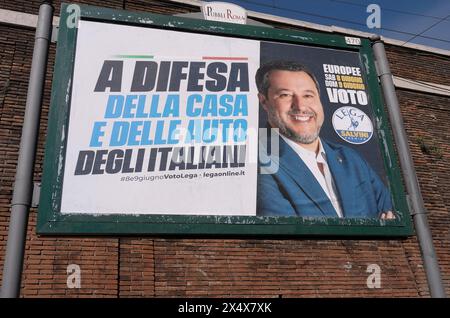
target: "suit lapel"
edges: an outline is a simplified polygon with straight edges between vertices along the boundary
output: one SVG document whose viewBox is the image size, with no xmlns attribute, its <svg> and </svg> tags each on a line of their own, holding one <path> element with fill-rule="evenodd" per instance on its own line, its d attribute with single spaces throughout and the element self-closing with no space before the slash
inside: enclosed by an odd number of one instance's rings
<svg viewBox="0 0 450 318">
<path fill-rule="evenodd" d="M 308 198 L 314 203 L 324 216 L 331 217 L 336 217 L 337 215 L 333 206 L 320 185 L 312 173 L 303 161 L 299 157 L 297 153 L 279 136 L 280 160 L 280 167 L 284 170 L 288 172 L 288 174 L 297 184 L 303 191 Z"/>
<path fill-rule="evenodd" d="M 348 211 L 352 210 L 350 206 L 355 200 L 351 186 L 348 182 L 348 178 L 346 178 L 348 174 L 345 170 L 345 166 L 344 157 L 337 151 L 331 148 L 327 143 L 322 141 L 326 154 L 327 162 L 335 184 L 337 193 L 339 197 L 344 217 L 351 217 L 351 215 L 348 215 Z"/>
</svg>

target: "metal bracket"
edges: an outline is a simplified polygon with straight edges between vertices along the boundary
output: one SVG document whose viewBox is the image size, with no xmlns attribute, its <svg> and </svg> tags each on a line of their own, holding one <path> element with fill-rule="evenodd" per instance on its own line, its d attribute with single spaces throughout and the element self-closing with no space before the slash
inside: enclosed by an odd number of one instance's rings
<svg viewBox="0 0 450 318">
<path fill-rule="evenodd" d="M 57 25 L 53 25 L 52 28 L 51 39 L 51 43 L 57 43 L 57 41 L 59 30 L 59 26 Z"/>
<path fill-rule="evenodd" d="M 424 206 L 424 211 L 415 211 L 413 207 L 411 196 L 407 194 L 406 197 L 408 207 L 410 211 L 411 216 L 413 217 L 419 214 L 427 214 L 427 212 Z"/>
<path fill-rule="evenodd" d="M 413 217 L 416 213 L 417 214 L 415 210 L 413 208 L 411 197 L 409 194 L 406 194 L 406 199 L 407 205 L 409 209 L 411 217 L 412 215 Z"/>
<path fill-rule="evenodd" d="M 32 198 L 31 207 L 35 208 L 39 206 L 39 202 L 41 189 L 41 183 L 39 182 L 33 182 L 33 191 Z"/>
</svg>

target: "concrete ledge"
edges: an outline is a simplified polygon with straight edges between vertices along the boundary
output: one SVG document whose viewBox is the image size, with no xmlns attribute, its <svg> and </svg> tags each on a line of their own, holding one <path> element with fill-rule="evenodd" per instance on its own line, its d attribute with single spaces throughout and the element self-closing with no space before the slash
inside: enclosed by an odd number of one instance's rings
<svg viewBox="0 0 450 318">
<path fill-rule="evenodd" d="M 14 11 L 10 10 L 0 9 L 0 23 L 4 24 L 13 25 L 32 28 L 36 28 L 37 23 L 38 15 L 31 14 Z M 53 25 L 59 25 L 59 17 L 53 17 Z"/>
<path fill-rule="evenodd" d="M 394 83 L 395 87 L 420 92 L 433 94 L 445 96 L 450 96 L 450 86 L 427 82 L 423 81 L 413 80 L 395 76 L 393 76 Z"/>
</svg>

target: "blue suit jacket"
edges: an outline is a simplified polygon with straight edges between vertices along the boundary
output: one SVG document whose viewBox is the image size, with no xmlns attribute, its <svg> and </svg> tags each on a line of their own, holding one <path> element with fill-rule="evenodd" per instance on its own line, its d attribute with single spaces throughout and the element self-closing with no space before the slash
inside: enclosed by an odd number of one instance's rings
<svg viewBox="0 0 450 318">
<path fill-rule="evenodd" d="M 337 217 L 337 213 L 323 190 L 313 175 L 295 151 L 281 138 L 274 136 L 272 138 L 279 138 L 279 155 L 271 154 L 270 159 L 272 164 L 278 164 L 278 170 L 273 174 L 258 174 L 258 204 L 257 215 L 264 216 L 290 216 L 313 217 Z M 348 218 L 378 218 L 381 213 L 389 210 L 393 211 L 390 193 L 378 176 L 368 164 L 356 151 L 342 145 L 327 142 L 322 139 L 322 143 L 325 150 L 330 171 L 333 176 L 344 216 Z M 260 165 L 260 170 L 265 171 L 264 166 Z"/>
</svg>

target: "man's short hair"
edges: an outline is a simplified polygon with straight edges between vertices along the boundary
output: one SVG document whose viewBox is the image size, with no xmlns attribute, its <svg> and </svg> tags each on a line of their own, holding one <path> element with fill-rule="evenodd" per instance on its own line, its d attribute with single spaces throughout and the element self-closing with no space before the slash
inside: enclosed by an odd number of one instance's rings
<svg viewBox="0 0 450 318">
<path fill-rule="evenodd" d="M 275 60 L 266 63 L 260 66 L 256 73 L 255 78 L 256 83 L 259 94 L 260 93 L 267 97 L 268 90 L 270 86 L 269 77 L 271 71 L 279 70 L 283 71 L 304 72 L 308 74 L 313 80 L 320 95 L 320 90 L 318 82 L 316 78 L 312 72 L 302 64 L 298 62 L 293 61 L 279 60 Z"/>
</svg>

